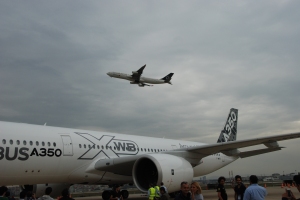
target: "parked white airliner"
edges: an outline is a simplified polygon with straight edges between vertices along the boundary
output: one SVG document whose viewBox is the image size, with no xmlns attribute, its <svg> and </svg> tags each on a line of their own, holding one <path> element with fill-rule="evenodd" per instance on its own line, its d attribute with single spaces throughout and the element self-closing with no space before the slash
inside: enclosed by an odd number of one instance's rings
<svg viewBox="0 0 300 200">
<path fill-rule="evenodd" d="M 72 184 L 105 184 L 110 185 L 117 184 L 134 183 L 139 190 L 146 192 L 150 183 L 164 182 L 170 192 L 178 191 L 182 181 L 192 181 L 193 177 L 205 175 L 221 168 L 238 159 L 265 153 L 282 150 L 277 141 L 299 138 L 300 133 L 294 133 L 236 141 L 237 131 L 238 109 L 231 108 L 224 127 L 216 144 L 208 144 L 186 141 L 130 135 L 63 128 L 6 122 L 0 122 L 0 160 L 1 166 L 0 185 L 23 185 L 23 187 L 31 189 L 39 195 L 43 194 L 45 187 L 49 186 L 53 187 L 53 195 L 60 193 L 62 189 Z M 244 152 L 239 151 L 239 148 L 257 145 L 264 144 L 266 148 Z M 111 195 L 106 190 L 102 195 L 105 200 Z M 123 197 L 128 198 L 128 191 L 122 190 Z"/>
<path fill-rule="evenodd" d="M 156 84 L 162 84 L 166 83 L 173 84 L 170 82 L 174 73 L 171 73 L 164 77 L 160 79 L 149 78 L 145 77 L 141 77 L 141 76 L 146 65 L 145 65 L 140 68 L 140 69 L 136 71 L 132 71 L 132 75 L 128 74 L 121 73 L 117 72 L 108 72 L 107 75 L 111 77 L 123 79 L 130 81 L 130 84 L 138 84 L 140 88 L 141 87 L 148 86 L 153 86 L 145 83 Z"/>
</svg>

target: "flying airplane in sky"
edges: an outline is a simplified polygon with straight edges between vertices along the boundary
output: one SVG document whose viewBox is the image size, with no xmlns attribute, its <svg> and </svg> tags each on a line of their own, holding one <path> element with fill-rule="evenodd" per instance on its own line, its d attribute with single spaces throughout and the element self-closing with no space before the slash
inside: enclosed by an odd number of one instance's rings
<svg viewBox="0 0 300 200">
<path fill-rule="evenodd" d="M 300 132 L 237 141 L 238 110 L 233 108 L 230 111 L 216 144 L 207 144 L 196 142 L 122 134 L 63 128 L 7 122 L 0 122 L 0 162 L 1 166 L 0 185 L 19 185 L 35 192 L 39 196 L 43 194 L 46 187 L 51 186 L 53 190 L 52 196 L 59 195 L 63 188 L 68 187 L 72 184 L 99 184 L 103 185 L 124 184 L 134 184 L 141 192 L 146 192 L 150 183 L 158 184 L 164 182 L 170 193 L 180 190 L 180 183 L 185 180 L 191 182 L 194 177 L 205 175 L 215 171 L 238 159 L 281 150 L 278 141 L 300 138 Z M 265 148 L 241 152 L 240 148 L 258 145 L 264 144 Z M 108 189 L 101 194 L 104 200 L 109 198 L 110 194 Z M 121 190 L 124 198 L 128 198 L 128 190 Z"/>
<path fill-rule="evenodd" d="M 172 85 L 171 81 L 170 83 L 172 77 L 174 73 L 170 73 L 166 76 L 160 79 L 156 79 L 144 77 L 141 77 L 141 76 L 146 65 L 145 65 L 140 68 L 140 69 L 136 71 L 132 71 L 132 75 L 128 74 L 121 73 L 117 72 L 108 72 L 107 75 L 111 77 L 123 79 L 130 81 L 130 84 L 138 84 L 140 88 L 141 87 L 148 86 L 153 86 L 145 83 L 156 84 L 161 84 L 168 83 Z"/>
</svg>

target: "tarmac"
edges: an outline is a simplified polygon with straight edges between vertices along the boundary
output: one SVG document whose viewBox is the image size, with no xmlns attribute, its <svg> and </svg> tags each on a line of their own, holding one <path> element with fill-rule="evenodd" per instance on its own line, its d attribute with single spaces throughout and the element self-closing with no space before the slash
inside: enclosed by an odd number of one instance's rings
<svg viewBox="0 0 300 200">
<path fill-rule="evenodd" d="M 281 199 L 282 195 L 285 191 L 285 188 L 281 188 L 280 186 L 275 186 L 277 187 L 268 187 L 266 188 L 268 193 L 267 198 L 266 196 L 265 200 L 276 200 Z M 216 200 L 218 199 L 216 190 L 203 190 L 202 192 L 204 199 L 205 200 Z M 128 200 L 146 200 L 148 199 L 146 195 L 144 194 L 129 194 L 129 196 Z M 92 196 L 90 197 L 76 197 L 75 200 L 99 200 L 103 198 L 100 196 Z M 228 200 L 234 200 L 234 193 L 233 189 L 229 188 L 226 189 L 228 196 Z M 291 188 L 291 190 L 295 196 L 296 198 L 300 198 L 300 192 L 295 188 Z"/>
</svg>

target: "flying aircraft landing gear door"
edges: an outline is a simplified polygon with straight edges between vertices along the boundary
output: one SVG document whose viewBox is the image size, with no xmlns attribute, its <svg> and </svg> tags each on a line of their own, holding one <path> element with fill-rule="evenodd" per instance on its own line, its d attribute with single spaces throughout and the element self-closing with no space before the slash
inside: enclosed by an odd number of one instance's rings
<svg viewBox="0 0 300 200">
<path fill-rule="evenodd" d="M 73 150 L 71 137 L 67 135 L 61 135 L 63 143 L 63 155 L 66 156 L 73 156 Z"/>
</svg>

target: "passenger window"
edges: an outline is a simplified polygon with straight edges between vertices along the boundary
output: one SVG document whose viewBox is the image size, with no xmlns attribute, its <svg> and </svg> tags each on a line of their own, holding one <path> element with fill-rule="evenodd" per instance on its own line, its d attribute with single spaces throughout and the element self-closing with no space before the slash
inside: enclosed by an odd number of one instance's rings
<svg viewBox="0 0 300 200">
<path fill-rule="evenodd" d="M 89 144 L 88 146 L 89 150 L 91 147 Z"/>
<path fill-rule="evenodd" d="M 32 147 L 33 143 L 33 142 L 31 141 L 29 142 Z"/>
<path fill-rule="evenodd" d="M 98 144 L 97 147 L 98 150 L 100 148 Z"/>
<path fill-rule="evenodd" d="M 20 145 L 20 141 L 18 140 L 16 141 L 17 145 Z"/>
<path fill-rule="evenodd" d="M 51 144 L 52 143 L 48 142 L 48 146 L 51 146 Z"/>
<path fill-rule="evenodd" d="M 36 142 L 36 146 L 39 146 L 39 142 L 37 140 Z"/>
<path fill-rule="evenodd" d="M 4 138 L 2 141 L 3 144 L 6 144 L 6 140 Z"/>
<path fill-rule="evenodd" d="M 42 142 L 42 146 L 45 146 L 45 142 Z"/>
<path fill-rule="evenodd" d="M 53 146 L 56 147 L 56 143 L 54 141 Z"/>
<path fill-rule="evenodd" d="M 12 145 L 13 144 L 13 140 L 10 140 L 10 144 Z"/>
<path fill-rule="evenodd" d="M 79 146 L 80 149 L 82 147 L 80 143 Z"/>
<path fill-rule="evenodd" d="M 101 148 L 104 149 L 104 146 L 102 144 Z"/>
<path fill-rule="evenodd" d="M 84 144 L 84 148 L 86 148 L 86 144 Z"/>
<path fill-rule="evenodd" d="M 23 144 L 24 145 L 28 144 L 27 143 L 24 139 Z"/>
<path fill-rule="evenodd" d="M 141 150 L 142 151 L 143 151 L 142 147 Z"/>
<path fill-rule="evenodd" d="M 153 152 L 153 149 L 151 149 L 151 152 Z"/>
</svg>

